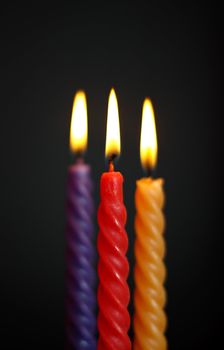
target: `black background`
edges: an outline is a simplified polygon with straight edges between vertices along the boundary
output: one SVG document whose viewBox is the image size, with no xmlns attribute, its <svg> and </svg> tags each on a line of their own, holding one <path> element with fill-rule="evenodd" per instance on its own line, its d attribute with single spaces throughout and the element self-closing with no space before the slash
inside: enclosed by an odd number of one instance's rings
<svg viewBox="0 0 224 350">
<path fill-rule="evenodd" d="M 145 96 L 150 96 L 155 108 L 159 146 L 159 160 L 156 175 L 165 178 L 167 228 L 166 232 L 167 252 L 166 262 L 168 273 L 166 285 L 168 293 L 167 309 L 169 324 L 167 332 L 170 348 L 180 350 L 187 349 L 218 348 L 214 345 L 221 335 L 222 305 L 222 232 L 218 226 L 221 215 L 218 202 L 221 185 L 221 174 L 219 168 L 221 161 L 221 55 L 220 10 L 215 6 L 165 3 L 148 1 L 131 3 L 84 4 L 72 2 L 40 6 L 5 5 L 1 7 L 0 21 L 1 53 L 0 79 L 1 149 L 0 273 L 1 279 L 0 293 L 1 349 L 63 349 L 64 295 L 64 234 L 65 216 L 64 207 L 66 174 L 69 161 L 69 129 L 73 97 L 76 90 L 82 88 L 86 91 L 88 100 L 89 130 L 89 141 L 86 159 L 92 166 L 95 188 L 96 207 L 99 202 L 98 192 L 100 175 L 105 169 L 104 153 L 107 101 L 110 88 L 115 87 L 119 103 L 122 143 L 122 154 L 116 166 L 125 176 L 124 192 L 128 215 L 127 229 L 130 242 L 128 256 L 133 266 L 133 228 L 135 179 L 142 177 L 139 155 L 140 124 L 142 103 Z M 133 280 L 130 274 L 129 282 L 132 287 Z"/>
</svg>

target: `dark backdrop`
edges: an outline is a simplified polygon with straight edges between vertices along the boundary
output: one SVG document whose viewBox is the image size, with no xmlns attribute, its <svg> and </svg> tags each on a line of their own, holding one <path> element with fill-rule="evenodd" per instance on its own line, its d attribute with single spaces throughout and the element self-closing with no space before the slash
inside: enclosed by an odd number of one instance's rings
<svg viewBox="0 0 224 350">
<path fill-rule="evenodd" d="M 111 1 L 106 5 L 88 5 L 72 2 L 49 6 L 2 5 L 0 17 L 1 57 L 0 101 L 1 127 L 1 194 L 0 273 L 1 281 L 0 294 L 1 344 L 7 342 L 2 349 L 63 349 L 64 246 L 64 234 L 65 217 L 64 208 L 66 173 L 70 159 L 68 146 L 71 109 L 75 90 L 84 88 L 88 96 L 89 138 L 87 161 L 91 163 L 95 182 L 95 203 L 99 203 L 98 191 L 100 175 L 105 169 L 104 150 L 107 101 L 110 88 L 115 87 L 119 101 L 122 142 L 122 154 L 117 165 L 125 177 L 124 191 L 128 215 L 127 230 L 130 242 L 128 257 L 133 265 L 133 229 L 135 180 L 142 176 L 139 155 L 141 108 L 143 100 L 147 95 L 151 97 L 155 107 L 159 148 L 157 175 L 165 178 L 167 227 L 166 232 L 168 278 L 166 284 L 168 295 L 167 311 L 169 320 L 167 334 L 171 350 L 200 349 L 208 347 L 214 349 L 221 332 L 222 308 L 222 233 L 218 226 L 221 212 L 218 205 L 221 175 L 218 165 L 221 161 L 221 104 L 220 100 L 221 64 L 220 48 L 221 44 L 219 9 L 214 6 L 165 3 L 136 1 L 134 5 L 123 2 L 120 6 Z M 132 287 L 133 282 L 130 274 L 129 282 Z"/>
</svg>

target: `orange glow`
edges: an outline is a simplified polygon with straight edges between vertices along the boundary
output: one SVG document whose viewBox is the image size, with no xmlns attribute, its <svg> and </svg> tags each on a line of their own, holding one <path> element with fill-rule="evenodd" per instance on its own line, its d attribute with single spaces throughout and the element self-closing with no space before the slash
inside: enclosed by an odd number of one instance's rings
<svg viewBox="0 0 224 350">
<path fill-rule="evenodd" d="M 140 147 L 140 155 L 141 161 L 143 168 L 152 170 L 155 166 L 157 161 L 157 139 L 155 121 L 154 112 L 152 104 L 150 99 L 146 98 L 143 105 L 142 116 L 141 134 Z"/>
<path fill-rule="evenodd" d="M 118 105 L 116 95 L 114 89 L 112 89 L 109 96 L 108 107 L 107 119 L 106 140 L 105 154 L 107 158 L 112 158 L 120 154 L 120 131 L 119 118 Z"/>
<path fill-rule="evenodd" d="M 70 148 L 72 152 L 84 152 L 86 148 L 87 144 L 88 133 L 87 116 L 87 106 L 85 93 L 82 91 L 78 91 L 75 96 L 73 105 L 71 122 L 70 133 Z"/>
</svg>

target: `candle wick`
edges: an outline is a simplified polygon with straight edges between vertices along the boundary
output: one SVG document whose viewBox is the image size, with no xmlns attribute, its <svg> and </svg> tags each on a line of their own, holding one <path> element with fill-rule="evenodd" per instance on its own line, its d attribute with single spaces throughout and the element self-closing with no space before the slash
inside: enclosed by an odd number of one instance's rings
<svg viewBox="0 0 224 350">
<path fill-rule="evenodd" d="M 114 159 L 118 156 L 117 155 L 116 153 L 112 153 L 109 157 L 108 162 L 109 160 L 109 172 L 113 172 L 114 170 L 114 162 L 113 164 Z"/>
<path fill-rule="evenodd" d="M 152 170 L 149 166 L 146 170 L 146 173 L 147 177 L 152 177 Z"/>
<path fill-rule="evenodd" d="M 84 161 L 82 157 L 78 157 L 76 160 L 76 163 L 80 164 L 84 163 Z"/>
<path fill-rule="evenodd" d="M 109 172 L 113 172 L 114 170 L 114 165 L 112 160 L 110 160 L 109 163 Z"/>
<path fill-rule="evenodd" d="M 145 172 L 147 177 L 154 177 L 155 173 L 155 168 L 156 167 L 152 168 L 148 166 L 148 167 L 145 168 Z"/>
<path fill-rule="evenodd" d="M 75 151 L 77 152 L 72 152 L 71 155 L 71 159 L 72 163 L 83 163 L 84 161 L 84 153 L 81 151 Z"/>
</svg>

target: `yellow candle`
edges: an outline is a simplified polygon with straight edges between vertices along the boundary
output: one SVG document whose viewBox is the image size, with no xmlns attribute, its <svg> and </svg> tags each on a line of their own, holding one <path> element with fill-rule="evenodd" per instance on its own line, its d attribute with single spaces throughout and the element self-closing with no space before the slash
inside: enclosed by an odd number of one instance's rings
<svg viewBox="0 0 224 350">
<path fill-rule="evenodd" d="M 135 283 L 134 302 L 135 311 L 134 316 L 134 350 L 164 350 L 168 347 L 164 333 L 166 328 L 166 316 L 164 310 L 166 295 L 164 287 L 165 271 L 165 266 L 163 261 L 165 250 L 165 245 L 163 236 L 164 228 L 164 216 L 162 211 L 164 203 L 163 180 L 149 177 L 138 180 L 135 196 L 136 209 L 135 228 L 136 235 L 135 248 L 135 254 L 136 262 L 134 274 Z M 153 109 L 150 99 L 146 99 L 143 106 L 143 110 L 141 134 L 141 142 L 140 151 L 142 164 L 144 168 L 152 170 L 156 163 L 157 153 L 157 146 L 155 125 Z"/>
</svg>

